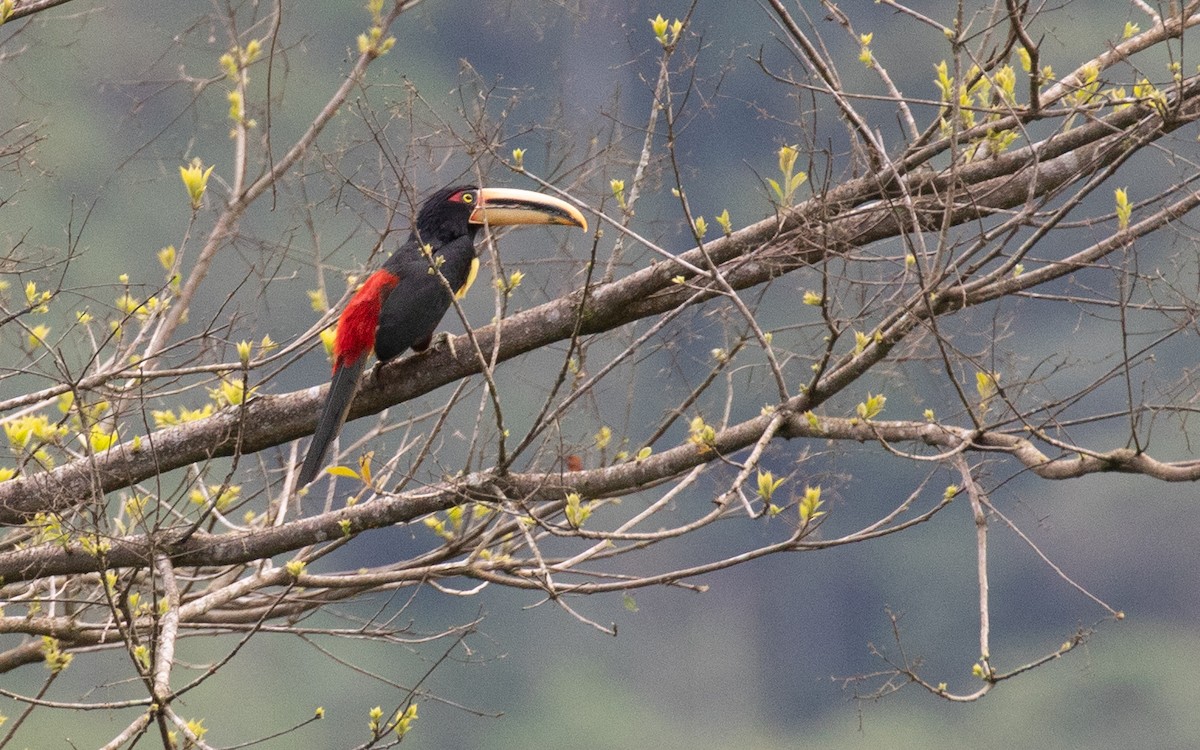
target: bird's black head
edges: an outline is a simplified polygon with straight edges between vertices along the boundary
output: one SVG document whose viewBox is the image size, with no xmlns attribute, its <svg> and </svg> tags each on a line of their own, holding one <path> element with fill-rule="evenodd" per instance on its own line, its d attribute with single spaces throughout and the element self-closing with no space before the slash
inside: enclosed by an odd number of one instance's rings
<svg viewBox="0 0 1200 750">
<path fill-rule="evenodd" d="M 471 223 L 470 219 L 479 201 L 479 190 L 477 186 L 469 185 L 458 185 L 444 188 L 432 194 L 422 205 L 419 211 L 414 231 L 421 242 L 437 246 L 443 245 L 463 236 L 474 237 L 480 225 Z"/>
<path fill-rule="evenodd" d="M 577 208 L 558 198 L 525 190 L 500 188 L 481 188 L 470 185 L 458 185 L 439 190 L 428 198 L 419 210 L 414 231 L 414 240 L 440 248 L 464 237 L 473 241 L 476 233 L 482 226 L 545 225 L 569 225 L 587 229 L 586 219 Z"/>
</svg>

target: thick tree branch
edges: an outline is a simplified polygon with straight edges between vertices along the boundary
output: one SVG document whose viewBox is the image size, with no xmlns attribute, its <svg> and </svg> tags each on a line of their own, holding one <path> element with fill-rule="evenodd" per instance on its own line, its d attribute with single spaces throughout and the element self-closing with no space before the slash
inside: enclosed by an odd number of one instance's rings
<svg viewBox="0 0 1200 750">
<path fill-rule="evenodd" d="M 570 491 L 591 499 L 626 495 L 632 487 L 650 488 L 720 456 L 730 456 L 756 443 L 778 419 L 769 413 L 719 431 L 710 450 L 701 450 L 689 443 L 653 455 L 644 460 L 579 472 L 510 474 L 498 477 L 483 473 L 396 496 L 380 496 L 369 502 L 301 519 L 272 528 L 223 534 L 189 533 L 187 528 L 168 529 L 151 534 L 110 539 L 110 547 L 100 556 L 87 553 L 78 542 L 50 543 L 0 554 L 0 576 L 8 584 L 45 577 L 150 566 L 158 550 L 169 556 L 176 566 L 225 566 L 265 559 L 368 530 L 408 522 L 464 502 L 517 500 L 525 503 L 561 501 Z M 1108 472 L 1139 474 L 1167 482 L 1200 481 L 1200 461 L 1163 462 L 1128 448 L 1099 453 L 1071 447 L 1052 457 L 1025 437 L 1004 431 L 984 431 L 926 422 L 908 421 L 866 421 L 850 418 L 818 417 L 815 425 L 802 415 L 791 411 L 778 424 L 776 439 L 816 439 L 924 445 L 944 450 L 1007 454 L 1042 479 L 1061 480 Z"/>
<path fill-rule="evenodd" d="M 254 452 L 311 434 L 324 390 L 314 388 L 282 395 L 259 397 L 245 406 L 246 414 L 230 408 L 206 420 L 149 434 L 136 451 L 130 440 L 100 455 L 66 464 L 53 470 L 0 483 L 0 523 L 19 523 L 36 512 L 59 512 L 91 499 L 94 486 L 107 493 L 177 468 L 242 451 Z M 913 174 L 907 192 L 916 196 L 915 210 L 935 227 L 950 210 L 953 224 L 968 222 L 1056 191 L 1125 155 L 1130 144 L 1145 145 L 1199 116 L 1200 77 L 1186 80 L 1170 110 L 1177 114 L 1168 122 L 1160 121 L 1149 107 L 1132 107 L 1007 155 L 961 166 L 930 179 Z M 705 245 L 704 252 L 718 265 L 731 288 L 742 289 L 764 283 L 784 273 L 907 231 L 907 219 L 885 201 L 861 206 L 862 200 L 879 195 L 881 186 L 866 178 L 852 181 L 826 195 L 806 201 L 781 220 L 767 219 Z M 589 291 L 585 310 L 579 310 L 583 289 L 474 331 L 482 350 L 495 351 L 497 363 L 579 334 L 594 334 L 664 313 L 689 300 L 704 301 L 692 286 L 673 283 L 681 269 L 665 261 Z M 367 385 L 354 402 L 350 418 L 372 414 L 480 371 L 480 363 L 467 346 L 457 345 L 387 364 L 377 382 Z M 1031 284 L 1027 278 L 1005 282 L 970 295 L 942 295 L 937 308 L 942 314 L 993 298 L 1009 286 Z M 820 393 L 808 394 L 807 403 L 814 406 L 855 378 L 875 360 L 868 357 L 841 369 L 839 377 L 825 379 Z M 947 208 L 938 197 L 952 179 L 970 185 L 971 202 Z M 1079 266 L 1067 263 L 1048 265 L 1029 278 L 1058 278 Z M 1090 262 L 1124 244 L 1114 241 L 1077 262 Z M 1148 221 L 1129 229 L 1131 237 L 1161 226 L 1162 221 Z M 680 256 L 692 265 L 706 262 L 696 248 Z M 915 317 L 893 339 L 873 346 L 888 348 L 915 324 Z M 1196 200 L 1185 199 L 1170 215 L 1189 210 Z"/>
</svg>

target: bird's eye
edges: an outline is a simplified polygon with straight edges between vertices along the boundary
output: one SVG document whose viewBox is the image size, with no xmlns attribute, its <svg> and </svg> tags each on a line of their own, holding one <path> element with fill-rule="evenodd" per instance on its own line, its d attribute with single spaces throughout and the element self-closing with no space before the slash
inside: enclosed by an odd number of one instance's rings
<svg viewBox="0 0 1200 750">
<path fill-rule="evenodd" d="M 460 199 L 463 203 L 468 204 L 472 203 L 474 200 L 474 195 L 469 192 L 465 192 L 461 194 Z"/>
</svg>

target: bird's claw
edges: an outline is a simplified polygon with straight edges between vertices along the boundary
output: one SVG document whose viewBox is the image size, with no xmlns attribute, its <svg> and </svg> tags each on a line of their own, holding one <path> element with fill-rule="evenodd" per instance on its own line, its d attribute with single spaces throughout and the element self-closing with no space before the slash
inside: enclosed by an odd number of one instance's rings
<svg viewBox="0 0 1200 750">
<path fill-rule="evenodd" d="M 453 358 L 457 358 L 457 354 L 453 336 L 447 332 L 440 332 L 435 334 L 431 342 L 430 349 L 435 349 L 440 348 L 444 343 L 450 352 Z"/>
</svg>

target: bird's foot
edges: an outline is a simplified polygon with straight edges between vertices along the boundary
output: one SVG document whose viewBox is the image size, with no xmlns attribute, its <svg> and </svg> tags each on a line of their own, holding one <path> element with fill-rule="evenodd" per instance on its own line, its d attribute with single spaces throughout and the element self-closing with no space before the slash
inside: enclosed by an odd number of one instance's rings
<svg viewBox="0 0 1200 750">
<path fill-rule="evenodd" d="M 454 344 L 454 337 L 447 332 L 439 332 L 433 336 L 426 346 L 431 349 L 435 349 L 440 348 L 444 343 L 450 352 L 453 358 L 457 358 L 456 348 Z"/>
</svg>

